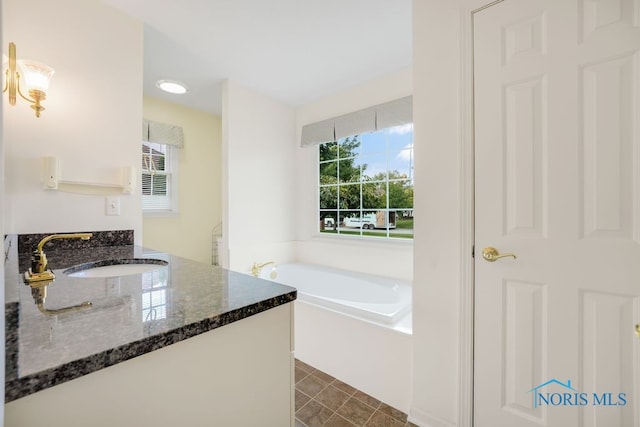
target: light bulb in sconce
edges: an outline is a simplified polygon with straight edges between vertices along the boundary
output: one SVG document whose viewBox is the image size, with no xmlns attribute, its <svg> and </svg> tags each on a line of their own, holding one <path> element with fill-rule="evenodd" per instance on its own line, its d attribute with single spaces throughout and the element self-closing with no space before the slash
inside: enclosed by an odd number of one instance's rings
<svg viewBox="0 0 640 427">
<path fill-rule="evenodd" d="M 45 109 L 40 103 L 46 99 L 50 79 L 55 72 L 54 69 L 45 64 L 34 61 L 16 59 L 16 47 L 14 43 L 9 43 L 9 56 L 3 55 L 3 70 L 6 81 L 3 85 L 3 92 L 8 92 L 9 98 L 9 104 L 13 106 L 16 104 L 17 94 L 31 104 L 31 108 L 35 111 L 36 117 L 40 117 L 40 113 Z M 21 80 L 27 94 L 25 95 L 21 89 Z"/>
<path fill-rule="evenodd" d="M 49 82 L 55 71 L 54 69 L 45 64 L 34 61 L 26 60 L 21 60 L 17 62 L 23 71 L 24 82 L 28 92 L 35 91 L 47 92 L 49 88 Z"/>
</svg>

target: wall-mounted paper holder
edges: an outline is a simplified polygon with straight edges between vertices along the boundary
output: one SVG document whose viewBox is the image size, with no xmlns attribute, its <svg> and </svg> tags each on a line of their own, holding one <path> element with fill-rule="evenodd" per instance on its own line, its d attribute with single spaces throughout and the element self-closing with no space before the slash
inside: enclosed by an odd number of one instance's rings
<svg viewBox="0 0 640 427">
<path fill-rule="evenodd" d="M 132 194 L 135 188 L 136 176 L 134 167 L 124 167 L 120 168 L 122 177 L 120 183 L 114 184 L 96 183 L 66 180 L 61 179 L 61 169 L 59 161 L 56 157 L 44 157 L 44 190 L 54 190 L 78 194 L 99 195 Z"/>
</svg>

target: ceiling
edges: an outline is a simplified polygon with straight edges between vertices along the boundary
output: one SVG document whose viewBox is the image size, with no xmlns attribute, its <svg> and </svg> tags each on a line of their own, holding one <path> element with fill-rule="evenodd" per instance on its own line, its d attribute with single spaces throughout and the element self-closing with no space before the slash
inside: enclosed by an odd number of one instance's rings
<svg viewBox="0 0 640 427">
<path fill-rule="evenodd" d="M 144 22 L 144 93 L 217 114 L 221 114 L 221 83 L 228 78 L 292 106 L 299 106 L 382 75 L 411 66 L 411 0 L 180 0 L 102 0 L 107 3 Z M 154 86 L 158 79 L 171 79 L 184 82 L 190 88 L 186 95 L 167 95 Z"/>
</svg>

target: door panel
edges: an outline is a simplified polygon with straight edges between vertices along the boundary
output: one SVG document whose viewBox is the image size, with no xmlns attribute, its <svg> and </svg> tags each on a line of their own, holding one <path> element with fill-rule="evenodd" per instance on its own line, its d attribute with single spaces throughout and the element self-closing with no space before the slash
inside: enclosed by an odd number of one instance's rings
<svg viewBox="0 0 640 427">
<path fill-rule="evenodd" d="M 582 69 L 581 93 L 583 101 L 582 116 L 581 163 L 583 174 L 581 193 L 582 197 L 582 235 L 586 238 L 620 238 L 635 239 L 637 224 L 633 224 L 633 220 L 638 218 L 633 195 L 638 193 L 638 183 L 633 181 L 633 166 L 638 166 L 638 162 L 634 160 L 633 152 L 638 152 L 638 137 L 636 128 L 639 122 L 633 103 L 639 98 L 634 96 L 634 87 L 637 92 L 639 72 L 638 67 L 639 53 L 633 53 L 591 64 Z"/>
<path fill-rule="evenodd" d="M 503 315 L 504 334 L 503 339 L 503 355 L 504 361 L 502 374 L 504 395 L 504 408 L 521 417 L 532 419 L 541 422 L 546 418 L 546 411 L 534 411 L 530 403 L 532 398 L 521 390 L 531 389 L 531 380 L 541 378 L 546 364 L 546 349 L 548 326 L 546 320 L 547 308 L 547 288 L 543 284 L 511 280 L 505 280 L 503 292 L 504 298 L 502 311 Z"/>
<path fill-rule="evenodd" d="M 640 96 L 640 2 L 636 0 L 561 1 L 553 0 L 506 0 L 474 14 L 475 214 L 475 246 L 474 419 L 476 427 L 523 426 L 640 426 L 640 339 L 634 334 L 634 325 L 640 322 Z M 487 263 L 480 254 L 488 245 L 516 255 Z"/>
<path fill-rule="evenodd" d="M 547 234 L 546 226 L 548 214 L 546 210 L 547 204 L 545 187 L 547 164 L 543 153 L 547 151 L 544 113 L 546 106 L 546 86 L 544 76 L 537 76 L 531 79 L 506 85 L 504 90 L 505 128 L 505 173 L 504 182 L 505 190 L 503 204 L 505 208 L 505 235 L 536 238 L 545 238 Z"/>
<path fill-rule="evenodd" d="M 637 307 L 633 308 L 636 298 L 603 292 L 584 291 L 581 296 L 582 326 L 581 330 L 582 344 L 580 349 L 581 369 L 581 381 L 584 390 L 634 390 L 634 375 L 628 375 L 634 371 L 634 352 L 632 346 L 633 341 L 628 339 L 628 325 L 633 323 L 634 313 L 637 317 Z M 581 425 L 588 426 L 633 426 L 633 413 L 629 411 L 615 411 L 608 413 L 597 412 L 586 406 L 581 411 Z M 636 370 L 635 381 L 637 387 L 637 359 L 635 359 Z"/>
</svg>

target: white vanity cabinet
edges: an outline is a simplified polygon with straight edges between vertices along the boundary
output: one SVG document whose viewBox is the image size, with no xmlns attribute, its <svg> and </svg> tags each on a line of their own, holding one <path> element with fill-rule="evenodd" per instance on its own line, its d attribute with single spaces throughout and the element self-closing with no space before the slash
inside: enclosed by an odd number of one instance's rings
<svg viewBox="0 0 640 427">
<path fill-rule="evenodd" d="M 189 427 L 274 427 L 293 426 L 294 399 L 293 378 L 294 374 L 293 345 L 293 303 L 286 303 L 185 340 L 12 401 L 5 405 L 5 427 L 117 427 L 139 426 L 170 427 L 182 426 Z"/>
</svg>

